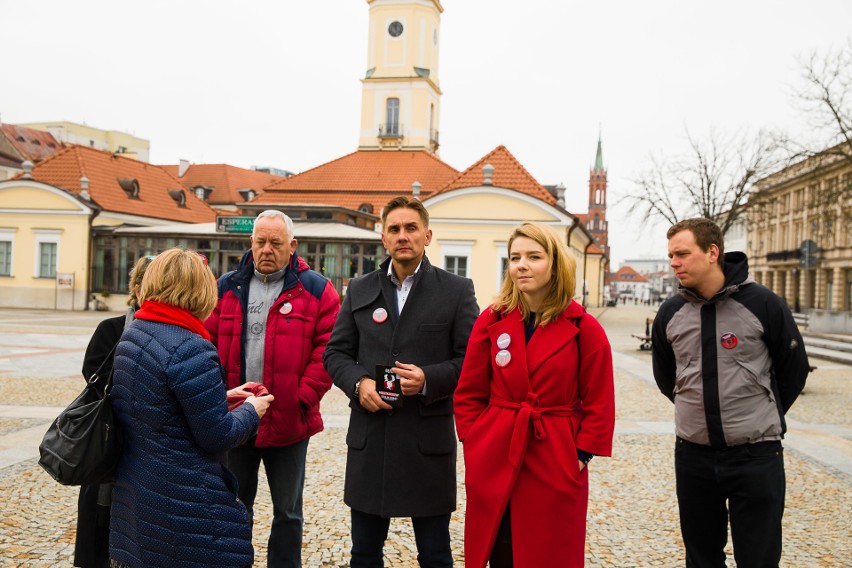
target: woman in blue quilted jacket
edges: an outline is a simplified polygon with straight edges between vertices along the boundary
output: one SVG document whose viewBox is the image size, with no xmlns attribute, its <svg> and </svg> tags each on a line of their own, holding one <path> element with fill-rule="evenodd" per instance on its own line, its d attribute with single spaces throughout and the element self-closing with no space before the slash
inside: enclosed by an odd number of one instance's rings
<svg viewBox="0 0 852 568">
<path fill-rule="evenodd" d="M 214 310 L 217 299 L 216 282 L 202 254 L 174 248 L 159 254 L 147 267 L 140 293 L 141 307 L 135 314 L 136 319 L 124 332 L 115 354 L 111 401 L 124 436 L 123 455 L 116 472 L 110 527 L 110 561 L 112 567 L 245 567 L 253 565 L 250 521 L 244 506 L 237 498 L 236 480 L 224 464 L 225 452 L 255 434 L 260 420 L 274 397 L 247 396 L 244 403 L 229 412 L 222 370 L 217 352 L 201 322 Z"/>
</svg>

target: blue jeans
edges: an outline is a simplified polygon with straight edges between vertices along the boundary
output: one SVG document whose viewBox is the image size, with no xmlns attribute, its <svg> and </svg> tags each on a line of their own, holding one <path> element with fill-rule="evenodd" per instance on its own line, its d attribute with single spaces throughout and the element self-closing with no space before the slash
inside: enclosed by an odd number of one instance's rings
<svg viewBox="0 0 852 568">
<path fill-rule="evenodd" d="M 309 439 L 288 446 L 256 448 L 253 440 L 228 452 L 229 467 L 239 481 L 238 496 L 245 505 L 252 520 L 253 518 L 253 507 L 257 492 L 259 464 L 262 460 L 266 471 L 273 507 L 273 518 L 268 545 L 267 568 L 288 568 L 301 567 L 301 559 L 303 520 L 303 494 L 305 475 L 306 454 Z"/>
<path fill-rule="evenodd" d="M 351 568 L 383 568 L 383 547 L 389 531 L 390 518 L 383 517 L 351 509 L 352 529 Z M 451 568 L 453 564 L 449 532 L 450 514 L 424 517 L 412 517 L 412 522 L 418 554 L 418 563 L 421 568 Z"/>
<path fill-rule="evenodd" d="M 777 568 L 781 557 L 782 543 L 782 520 L 785 498 L 785 476 L 782 445 L 779 441 L 760 442 L 719 449 L 693 444 L 678 438 L 675 450 L 676 483 L 682 534 L 685 547 L 687 568 L 724 568 L 729 517 L 736 566 L 752 568 Z"/>
</svg>

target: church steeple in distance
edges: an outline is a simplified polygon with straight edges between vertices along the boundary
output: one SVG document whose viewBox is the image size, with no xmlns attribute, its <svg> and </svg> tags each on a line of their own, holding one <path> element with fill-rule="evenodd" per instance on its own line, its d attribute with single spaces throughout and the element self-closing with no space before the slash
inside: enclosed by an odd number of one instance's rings
<svg viewBox="0 0 852 568">
<path fill-rule="evenodd" d="M 367 0 L 369 7 L 369 35 L 367 69 L 362 82 L 362 105 L 359 150 L 425 150 L 437 154 L 440 111 L 439 61 L 440 18 L 443 8 L 439 0 Z"/>
<path fill-rule="evenodd" d="M 589 186 L 589 199 L 587 228 L 604 250 L 609 257 L 608 236 L 608 224 L 606 217 L 607 170 L 604 165 L 600 132 L 599 135 L 594 165 L 590 171 Z"/>
</svg>

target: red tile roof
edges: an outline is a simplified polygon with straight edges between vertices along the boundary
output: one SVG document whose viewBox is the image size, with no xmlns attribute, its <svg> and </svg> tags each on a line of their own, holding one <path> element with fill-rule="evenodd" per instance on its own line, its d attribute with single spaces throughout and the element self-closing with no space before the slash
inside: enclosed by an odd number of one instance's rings
<svg viewBox="0 0 852 568">
<path fill-rule="evenodd" d="M 612 281 L 635 282 L 640 283 L 649 281 L 647 277 L 640 274 L 632 268 L 628 266 L 622 266 L 612 277 Z"/>
<path fill-rule="evenodd" d="M 207 202 L 213 204 L 235 204 L 245 203 L 245 198 L 237 191 L 241 189 L 252 189 L 259 195 L 262 189 L 285 178 L 278 176 L 225 164 L 192 164 L 182 176 L 178 177 L 179 165 L 165 165 L 161 167 L 177 178 L 189 189 L 201 186 L 212 188 L 212 192 L 208 195 Z"/>
<path fill-rule="evenodd" d="M 459 173 L 428 151 L 357 151 L 265 187 L 264 194 L 252 202 L 263 204 L 327 204 L 358 210 L 363 203 L 372 205 L 374 214 L 378 215 L 385 204 L 391 199 L 400 195 L 411 195 L 413 182 L 418 181 L 421 185 L 421 199 L 427 198 Z"/>
<path fill-rule="evenodd" d="M 158 166 L 84 146 L 67 145 L 66 149 L 36 165 L 31 174 L 36 181 L 59 187 L 76 195 L 80 194 L 80 180 L 84 175 L 89 181 L 89 193 L 93 201 L 106 211 L 190 223 L 215 221 L 216 212 L 181 185 L 177 179 Z M 130 198 L 119 184 L 118 179 L 138 180 L 139 198 Z M 168 192 L 177 189 L 185 191 L 185 207 L 180 207 Z"/>
<path fill-rule="evenodd" d="M 10 124 L 0 124 L 0 130 L 14 150 L 18 152 L 23 160 L 29 160 L 35 164 L 55 154 L 64 149 L 64 145 L 58 141 L 48 132 Z"/>
<path fill-rule="evenodd" d="M 436 193 L 443 193 L 457 189 L 471 187 L 478 187 L 483 185 L 484 175 L 482 169 L 488 163 L 495 168 L 492 177 L 493 186 L 517 191 L 534 197 L 552 205 L 556 205 L 556 199 L 550 192 L 533 177 L 505 146 L 500 145 L 453 179 Z"/>
</svg>

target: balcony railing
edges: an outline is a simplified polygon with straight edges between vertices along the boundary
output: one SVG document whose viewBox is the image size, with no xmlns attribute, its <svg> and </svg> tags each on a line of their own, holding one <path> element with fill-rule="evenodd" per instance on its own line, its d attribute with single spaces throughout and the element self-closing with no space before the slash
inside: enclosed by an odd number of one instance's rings
<svg viewBox="0 0 852 568">
<path fill-rule="evenodd" d="M 403 126 L 398 123 L 392 123 L 390 124 L 379 124 L 379 130 L 378 137 L 381 139 L 387 139 L 402 138 Z"/>
</svg>

